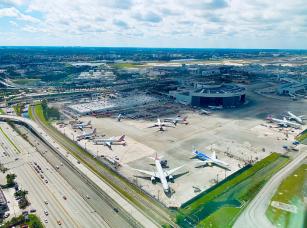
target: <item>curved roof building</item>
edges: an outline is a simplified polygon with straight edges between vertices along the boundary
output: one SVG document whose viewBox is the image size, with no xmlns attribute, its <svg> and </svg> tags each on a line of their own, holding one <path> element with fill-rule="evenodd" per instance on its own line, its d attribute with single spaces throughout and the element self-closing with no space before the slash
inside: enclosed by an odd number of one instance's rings
<svg viewBox="0 0 307 228">
<path fill-rule="evenodd" d="M 179 102 L 189 104 L 193 106 L 198 106 L 202 107 L 215 106 L 232 107 L 236 107 L 241 105 L 245 103 L 246 89 L 243 87 L 233 84 L 208 85 L 202 84 L 196 84 L 195 88 L 191 90 L 177 91 L 175 93 L 173 90 L 170 94 Z"/>
</svg>

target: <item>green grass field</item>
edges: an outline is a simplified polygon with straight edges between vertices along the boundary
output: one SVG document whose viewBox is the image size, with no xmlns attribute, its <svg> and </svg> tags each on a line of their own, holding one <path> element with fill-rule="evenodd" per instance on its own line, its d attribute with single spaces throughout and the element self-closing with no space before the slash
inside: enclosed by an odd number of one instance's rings
<svg viewBox="0 0 307 228">
<path fill-rule="evenodd" d="M 144 65 L 133 63 L 115 63 L 113 66 L 116 68 L 120 69 L 129 68 L 136 68 L 141 67 Z"/>
<path fill-rule="evenodd" d="M 279 227 L 303 227 L 304 219 L 304 197 L 307 197 L 306 188 L 304 192 L 304 184 L 307 180 L 307 164 L 304 164 L 297 169 L 282 182 L 276 192 L 271 201 L 275 201 L 284 203 L 296 206 L 298 211 L 297 213 L 293 213 L 276 208 L 270 205 L 266 212 L 267 216 L 271 222 Z"/>
<path fill-rule="evenodd" d="M 307 145 L 307 129 L 304 130 L 304 131 L 299 134 L 296 138 L 296 140 L 306 145 Z"/>
<path fill-rule="evenodd" d="M 41 80 L 39 79 L 31 79 L 26 78 L 22 79 L 17 79 L 13 80 L 13 83 L 20 85 L 33 85 L 37 82 Z"/>
<path fill-rule="evenodd" d="M 3 109 L 0 108 L 0 114 L 5 114 L 5 111 L 4 113 Z"/>
<path fill-rule="evenodd" d="M 229 179 L 217 187 L 205 192 L 205 194 L 201 194 L 182 206 L 182 207 L 178 212 L 176 220 L 181 227 L 199 226 L 200 227 L 231 227 L 241 212 L 259 191 L 269 178 L 281 168 L 289 162 L 289 159 L 273 152 L 273 154 L 258 162 L 250 168 L 237 175 L 227 178 Z"/>
</svg>

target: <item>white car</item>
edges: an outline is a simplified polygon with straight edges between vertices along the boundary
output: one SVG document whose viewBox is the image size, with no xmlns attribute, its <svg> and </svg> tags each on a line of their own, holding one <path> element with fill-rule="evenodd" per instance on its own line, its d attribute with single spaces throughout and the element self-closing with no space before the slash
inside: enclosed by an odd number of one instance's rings
<svg viewBox="0 0 307 228">
<path fill-rule="evenodd" d="M 47 210 L 44 210 L 44 213 L 47 217 L 48 215 L 49 214 Z"/>
</svg>

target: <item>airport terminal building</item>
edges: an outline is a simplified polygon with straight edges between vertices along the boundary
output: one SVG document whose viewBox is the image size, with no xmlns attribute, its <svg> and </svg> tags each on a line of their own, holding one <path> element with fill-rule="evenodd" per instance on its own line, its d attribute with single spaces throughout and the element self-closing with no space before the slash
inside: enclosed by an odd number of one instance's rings
<svg viewBox="0 0 307 228">
<path fill-rule="evenodd" d="M 246 88 L 233 84 L 229 84 L 209 85 L 197 83 L 193 89 L 187 89 L 172 91 L 170 91 L 170 96 L 174 98 L 177 102 L 189 105 L 202 107 L 215 106 L 221 106 L 226 108 L 237 107 L 245 103 L 246 93 Z"/>
</svg>

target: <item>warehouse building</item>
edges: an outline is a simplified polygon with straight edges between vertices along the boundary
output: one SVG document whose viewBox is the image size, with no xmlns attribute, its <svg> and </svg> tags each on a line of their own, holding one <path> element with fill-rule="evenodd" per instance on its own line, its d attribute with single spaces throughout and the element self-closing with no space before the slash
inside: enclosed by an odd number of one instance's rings
<svg viewBox="0 0 307 228">
<path fill-rule="evenodd" d="M 172 91 L 170 91 L 170 96 L 174 98 L 177 102 L 194 106 L 204 107 L 213 106 L 222 106 L 226 108 L 237 107 L 245 103 L 246 95 L 246 88 L 233 84 L 208 85 L 204 84 L 197 83 L 193 89 L 187 89 Z"/>
</svg>

